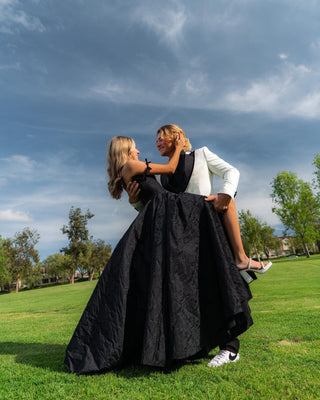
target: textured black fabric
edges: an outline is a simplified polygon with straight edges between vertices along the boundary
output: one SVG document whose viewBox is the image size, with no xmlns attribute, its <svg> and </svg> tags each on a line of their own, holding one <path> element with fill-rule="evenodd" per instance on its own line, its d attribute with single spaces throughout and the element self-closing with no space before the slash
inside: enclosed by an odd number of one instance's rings
<svg viewBox="0 0 320 400">
<path fill-rule="evenodd" d="M 191 177 L 193 170 L 195 158 L 194 152 L 189 153 L 181 152 L 178 164 L 174 174 L 166 175 L 161 175 L 161 183 L 164 188 L 171 192 L 176 193 L 181 193 L 185 192 Z"/>
<path fill-rule="evenodd" d="M 70 371 L 80 374 L 100 371 L 132 363 L 166 368 L 174 361 L 197 357 L 246 331 L 252 323 L 248 301 L 251 297 L 250 289 L 244 282 L 237 269 L 221 221 L 212 204 L 205 201 L 203 196 L 185 193 L 177 194 L 164 192 L 154 179 L 149 177 L 140 177 L 140 184 L 143 194 L 149 193 L 150 198 L 143 209 L 133 222 L 116 247 L 85 309 L 66 351 L 65 364 Z"/>
</svg>

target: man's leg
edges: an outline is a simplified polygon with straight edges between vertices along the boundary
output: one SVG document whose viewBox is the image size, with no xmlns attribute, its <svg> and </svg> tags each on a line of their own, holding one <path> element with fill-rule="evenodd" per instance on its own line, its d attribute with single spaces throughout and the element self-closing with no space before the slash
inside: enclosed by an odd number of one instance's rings
<svg viewBox="0 0 320 400">
<path fill-rule="evenodd" d="M 238 338 L 235 338 L 231 340 L 224 344 L 219 346 L 220 350 L 219 351 L 216 355 L 208 364 L 209 367 L 218 367 L 231 362 L 235 362 L 239 360 L 240 356 L 239 355 L 239 351 L 240 343 Z"/>
<path fill-rule="evenodd" d="M 219 346 L 220 350 L 227 350 L 234 353 L 238 353 L 239 352 L 240 342 L 238 338 L 235 338 L 229 341 L 225 344 Z"/>
</svg>

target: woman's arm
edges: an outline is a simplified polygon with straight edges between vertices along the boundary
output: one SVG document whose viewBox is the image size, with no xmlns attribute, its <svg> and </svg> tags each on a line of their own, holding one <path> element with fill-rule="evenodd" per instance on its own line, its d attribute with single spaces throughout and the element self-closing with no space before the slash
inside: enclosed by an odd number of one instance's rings
<svg viewBox="0 0 320 400">
<path fill-rule="evenodd" d="M 147 172 L 148 175 L 165 174 L 170 174 L 174 173 L 178 164 L 181 151 L 184 146 L 184 139 L 179 136 L 176 140 L 175 146 L 175 150 L 173 155 L 167 164 L 158 164 L 150 163 L 148 164 L 149 168 Z M 129 160 L 124 166 L 122 170 L 122 176 L 126 184 L 130 182 L 133 176 L 145 173 L 146 167 L 146 163 L 138 160 Z"/>
</svg>

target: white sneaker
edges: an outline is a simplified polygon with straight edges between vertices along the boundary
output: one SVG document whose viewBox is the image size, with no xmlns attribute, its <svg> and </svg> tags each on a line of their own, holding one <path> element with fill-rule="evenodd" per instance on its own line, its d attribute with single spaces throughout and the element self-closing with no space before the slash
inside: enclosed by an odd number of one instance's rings
<svg viewBox="0 0 320 400">
<path fill-rule="evenodd" d="M 227 350 L 220 350 L 216 356 L 206 365 L 209 367 L 217 367 L 231 362 L 235 362 L 239 360 L 241 358 L 240 357 L 239 353 L 233 353 Z"/>
</svg>

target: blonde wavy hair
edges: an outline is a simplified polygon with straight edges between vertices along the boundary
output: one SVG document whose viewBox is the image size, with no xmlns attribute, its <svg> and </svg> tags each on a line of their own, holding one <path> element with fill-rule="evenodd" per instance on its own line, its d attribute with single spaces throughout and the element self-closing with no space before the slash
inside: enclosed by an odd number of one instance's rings
<svg viewBox="0 0 320 400">
<path fill-rule="evenodd" d="M 157 133 L 157 137 L 159 135 L 161 139 L 162 139 L 168 142 L 175 142 L 177 134 L 179 134 L 185 138 L 185 145 L 183 149 L 185 151 L 190 151 L 192 147 L 190 142 L 188 138 L 186 138 L 184 131 L 177 125 L 171 124 L 167 124 L 158 129 Z"/>
<path fill-rule="evenodd" d="M 109 143 L 107 151 L 107 158 L 108 166 L 107 171 L 109 176 L 108 189 L 112 197 L 116 199 L 120 199 L 123 189 L 123 182 L 122 178 L 121 173 L 122 168 L 125 164 L 130 158 L 130 154 L 134 147 L 135 143 L 133 139 L 129 137 L 121 136 L 114 136 Z"/>
</svg>

